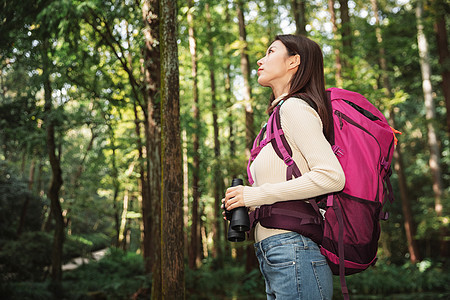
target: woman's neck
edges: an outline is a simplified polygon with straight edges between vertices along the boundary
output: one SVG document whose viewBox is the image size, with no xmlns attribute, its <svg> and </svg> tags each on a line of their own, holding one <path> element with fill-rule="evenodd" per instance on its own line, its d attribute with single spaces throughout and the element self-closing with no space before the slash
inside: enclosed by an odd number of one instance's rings
<svg viewBox="0 0 450 300">
<path fill-rule="evenodd" d="M 279 96 L 274 98 L 274 99 L 271 103 L 271 105 L 275 105 L 279 103 L 277 102 L 279 102 L 287 95 L 288 95 L 287 91 L 286 93 L 284 93 L 280 95 Z"/>
<path fill-rule="evenodd" d="M 281 96 L 289 93 L 289 85 L 287 85 L 283 87 L 272 87 L 272 91 L 274 95 L 275 99 Z"/>
</svg>

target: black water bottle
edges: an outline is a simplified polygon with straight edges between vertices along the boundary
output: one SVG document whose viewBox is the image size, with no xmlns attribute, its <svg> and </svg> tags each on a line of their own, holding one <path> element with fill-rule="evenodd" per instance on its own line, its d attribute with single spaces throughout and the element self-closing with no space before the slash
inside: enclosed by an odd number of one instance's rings
<svg viewBox="0 0 450 300">
<path fill-rule="evenodd" d="M 232 242 L 241 242 L 245 240 L 245 232 L 250 230 L 250 224 L 247 207 L 239 207 L 229 211 L 225 210 L 226 217 L 230 222 L 228 233 L 228 240 Z M 243 179 L 234 178 L 232 181 L 231 187 L 243 185 Z"/>
</svg>

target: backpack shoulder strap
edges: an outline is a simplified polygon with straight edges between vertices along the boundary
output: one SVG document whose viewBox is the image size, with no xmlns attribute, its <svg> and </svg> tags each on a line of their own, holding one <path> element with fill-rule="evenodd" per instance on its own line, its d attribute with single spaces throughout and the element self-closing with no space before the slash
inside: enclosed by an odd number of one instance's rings
<svg viewBox="0 0 450 300">
<path fill-rule="evenodd" d="M 273 113 L 274 116 L 267 125 L 268 139 L 269 137 L 273 148 L 280 159 L 282 159 L 287 166 L 286 180 L 290 180 L 293 177 L 297 178 L 302 175 L 298 167 L 295 162 L 292 158 L 292 150 L 288 143 L 284 133 L 281 126 L 280 113 L 280 109 L 284 101 L 281 101 L 276 107 Z"/>
</svg>

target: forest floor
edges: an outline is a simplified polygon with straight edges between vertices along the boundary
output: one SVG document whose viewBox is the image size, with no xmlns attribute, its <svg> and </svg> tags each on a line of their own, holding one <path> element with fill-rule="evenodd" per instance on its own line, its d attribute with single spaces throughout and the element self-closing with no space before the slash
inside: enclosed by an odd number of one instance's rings
<svg viewBox="0 0 450 300">
<path fill-rule="evenodd" d="M 78 257 L 73 259 L 68 263 L 63 265 L 62 268 L 63 271 L 67 271 L 75 269 L 82 265 L 86 264 L 93 260 L 97 261 L 104 257 L 106 253 L 109 249 L 107 248 L 90 253 L 83 257 Z"/>
</svg>

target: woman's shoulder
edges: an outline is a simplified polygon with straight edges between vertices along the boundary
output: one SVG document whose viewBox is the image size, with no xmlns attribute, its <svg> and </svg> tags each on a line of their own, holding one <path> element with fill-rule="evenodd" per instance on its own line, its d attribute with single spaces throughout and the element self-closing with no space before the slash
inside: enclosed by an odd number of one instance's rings
<svg viewBox="0 0 450 300">
<path fill-rule="evenodd" d="M 293 96 L 285 100 L 283 104 L 281 106 L 280 111 L 281 115 L 289 115 L 294 114 L 298 116 L 306 114 L 311 116 L 311 114 L 320 119 L 319 115 L 314 108 L 310 106 L 307 102 L 299 97 L 297 97 Z"/>
</svg>

